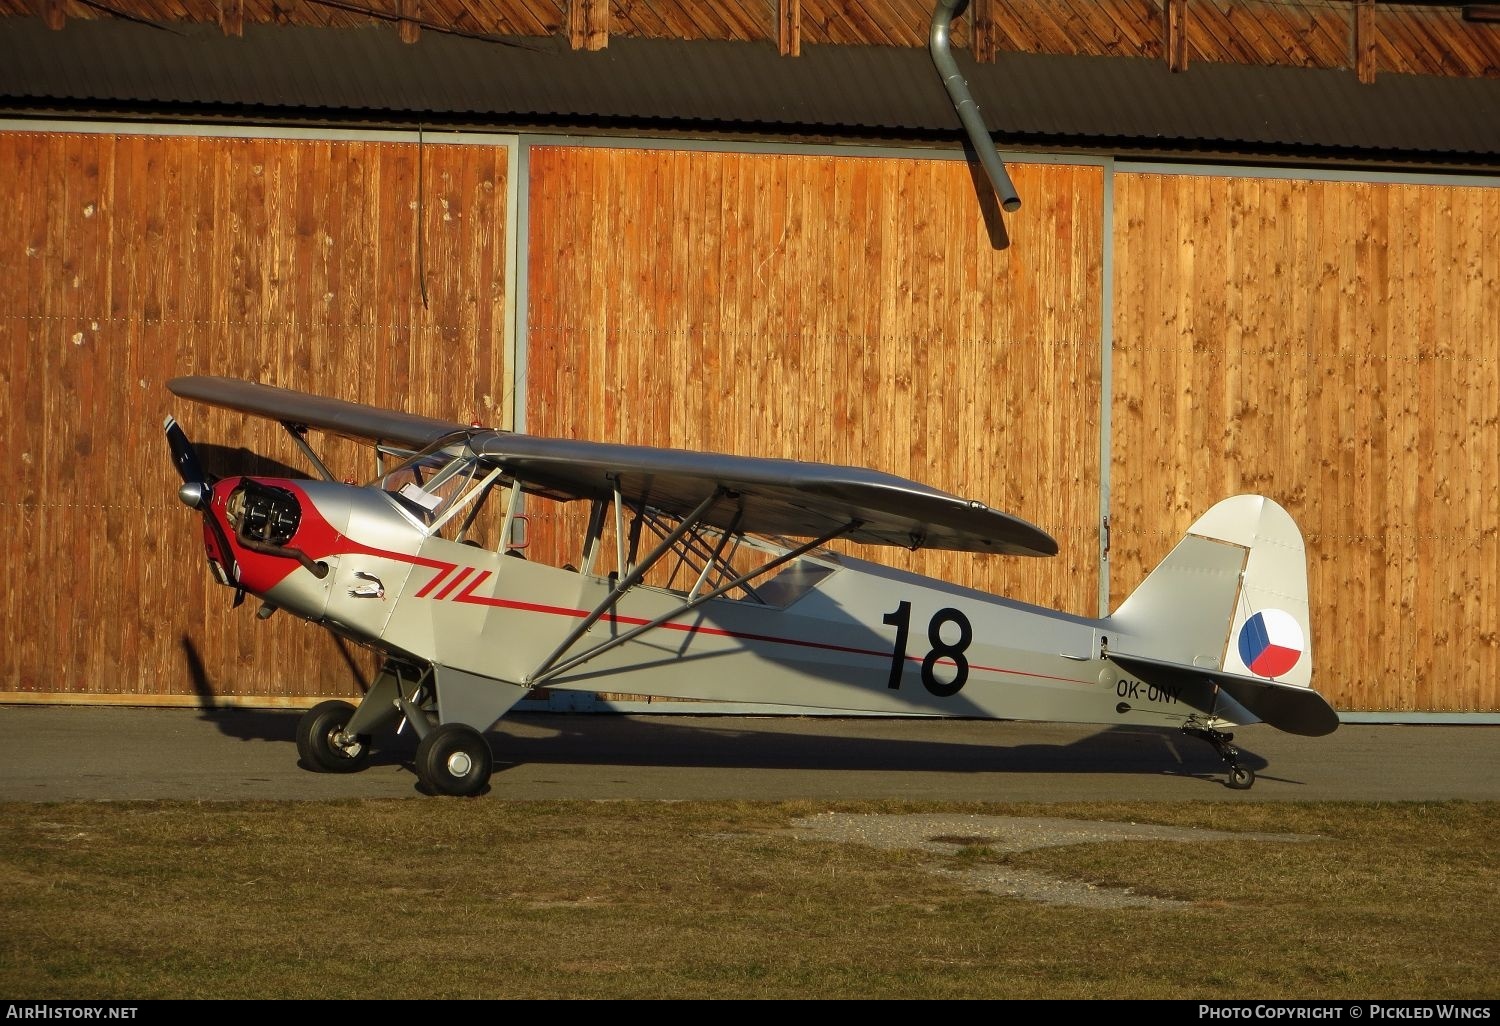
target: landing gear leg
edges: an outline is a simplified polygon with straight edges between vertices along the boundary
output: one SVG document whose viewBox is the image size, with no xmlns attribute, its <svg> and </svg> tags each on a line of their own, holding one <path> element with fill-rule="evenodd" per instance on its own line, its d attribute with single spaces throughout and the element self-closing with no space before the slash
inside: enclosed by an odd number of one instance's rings
<svg viewBox="0 0 1500 1026">
<path fill-rule="evenodd" d="M 1186 723 L 1181 729 L 1187 735 L 1201 739 L 1212 745 L 1227 767 L 1228 775 L 1226 781 L 1226 787 L 1238 790 L 1246 790 L 1252 787 L 1256 776 L 1252 770 L 1239 764 L 1239 751 L 1232 743 L 1234 734 Z"/>
</svg>

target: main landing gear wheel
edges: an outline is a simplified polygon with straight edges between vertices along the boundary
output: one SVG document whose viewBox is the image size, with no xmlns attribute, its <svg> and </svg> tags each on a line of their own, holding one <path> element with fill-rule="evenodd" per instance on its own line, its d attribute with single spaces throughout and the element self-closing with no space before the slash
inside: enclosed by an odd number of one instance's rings
<svg viewBox="0 0 1500 1026">
<path fill-rule="evenodd" d="M 372 752 L 370 735 L 349 735 L 344 731 L 356 710 L 350 703 L 337 700 L 330 700 L 319 704 L 304 714 L 298 724 L 296 740 L 299 756 L 307 767 L 318 772 L 348 773 L 360 771 L 368 764 Z"/>
<path fill-rule="evenodd" d="M 1242 766 L 1236 765 L 1230 767 L 1226 784 L 1230 789 L 1246 790 L 1252 787 L 1255 779 L 1254 771 Z"/>
<path fill-rule="evenodd" d="M 431 791 L 438 794 L 464 797 L 476 795 L 486 787 L 492 770 L 493 758 L 488 743 L 480 732 L 464 724 L 450 723 L 433 727 L 419 742 L 416 752 L 415 765 L 419 780 Z"/>
</svg>

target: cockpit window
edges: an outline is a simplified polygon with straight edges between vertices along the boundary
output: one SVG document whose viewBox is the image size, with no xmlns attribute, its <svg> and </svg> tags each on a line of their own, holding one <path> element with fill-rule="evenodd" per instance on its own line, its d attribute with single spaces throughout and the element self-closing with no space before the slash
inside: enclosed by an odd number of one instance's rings
<svg viewBox="0 0 1500 1026">
<path fill-rule="evenodd" d="M 465 442 L 439 443 L 415 455 L 390 472 L 371 483 L 386 492 L 398 506 L 427 528 L 437 524 L 458 504 L 465 503 L 474 489 L 483 481 L 489 470 L 477 460 Z M 462 522 L 464 517 L 449 518 Z"/>
</svg>

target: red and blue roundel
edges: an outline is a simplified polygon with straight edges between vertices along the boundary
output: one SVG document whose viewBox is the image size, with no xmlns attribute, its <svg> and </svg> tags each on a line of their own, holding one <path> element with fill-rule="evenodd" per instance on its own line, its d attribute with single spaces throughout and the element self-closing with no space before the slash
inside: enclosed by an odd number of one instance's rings
<svg viewBox="0 0 1500 1026">
<path fill-rule="evenodd" d="M 1239 655 L 1246 666 L 1257 675 L 1269 678 L 1279 677 L 1293 668 L 1304 651 L 1304 636 L 1300 625 L 1296 619 L 1282 610 L 1268 609 L 1257 613 L 1247 620 L 1241 629 L 1238 642 Z"/>
</svg>

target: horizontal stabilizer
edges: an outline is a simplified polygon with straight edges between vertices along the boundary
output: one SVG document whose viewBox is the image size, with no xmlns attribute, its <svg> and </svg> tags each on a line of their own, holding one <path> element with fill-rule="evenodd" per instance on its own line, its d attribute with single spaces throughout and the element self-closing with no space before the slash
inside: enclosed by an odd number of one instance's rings
<svg viewBox="0 0 1500 1026">
<path fill-rule="evenodd" d="M 1155 686 L 1216 685 L 1260 720 L 1285 732 L 1307 736 L 1322 736 L 1335 732 L 1340 722 L 1336 712 L 1322 696 L 1310 688 L 1182 664 L 1111 652 L 1107 657 L 1119 667 Z"/>
</svg>

